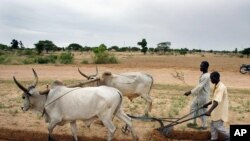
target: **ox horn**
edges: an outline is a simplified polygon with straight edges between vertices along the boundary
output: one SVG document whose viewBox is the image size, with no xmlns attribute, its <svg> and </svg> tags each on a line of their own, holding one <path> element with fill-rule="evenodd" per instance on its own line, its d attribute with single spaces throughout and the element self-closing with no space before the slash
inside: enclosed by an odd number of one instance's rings
<svg viewBox="0 0 250 141">
<path fill-rule="evenodd" d="M 96 64 L 96 74 L 92 76 L 96 77 L 98 74 L 98 68 Z"/>
<path fill-rule="evenodd" d="M 90 77 L 80 71 L 79 67 L 78 69 L 78 72 L 83 76 L 88 79 L 90 79 Z"/>
<path fill-rule="evenodd" d="M 33 85 L 35 88 L 38 82 L 38 78 L 37 74 L 33 68 L 32 69 L 33 73 L 35 77 L 35 81 L 34 81 Z"/>
<path fill-rule="evenodd" d="M 28 92 L 27 88 L 26 88 L 16 80 L 15 76 L 13 76 L 14 81 L 17 86 L 22 90 L 25 92 Z"/>
</svg>

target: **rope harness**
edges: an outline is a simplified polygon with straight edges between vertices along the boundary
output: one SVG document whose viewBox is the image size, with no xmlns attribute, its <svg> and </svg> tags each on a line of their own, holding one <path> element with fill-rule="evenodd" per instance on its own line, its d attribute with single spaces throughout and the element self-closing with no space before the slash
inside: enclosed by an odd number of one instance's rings
<svg viewBox="0 0 250 141">
<path fill-rule="evenodd" d="M 45 112 L 46 112 L 45 107 L 53 103 L 57 100 L 66 95 L 67 94 L 68 94 L 73 91 L 81 88 L 78 88 L 80 87 L 73 89 L 69 91 L 58 97 L 49 103 L 45 105 L 44 104 L 44 108 L 42 114 L 42 118 L 44 116 Z M 46 94 L 46 98 L 45 102 L 46 104 L 47 98 L 48 97 Z"/>
</svg>

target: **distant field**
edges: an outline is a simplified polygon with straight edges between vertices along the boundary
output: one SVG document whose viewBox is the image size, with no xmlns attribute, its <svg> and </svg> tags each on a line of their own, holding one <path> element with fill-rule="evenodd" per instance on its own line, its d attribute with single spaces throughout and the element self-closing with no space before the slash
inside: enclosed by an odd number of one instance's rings
<svg viewBox="0 0 250 141">
<path fill-rule="evenodd" d="M 114 64 L 98 65 L 99 71 L 99 75 L 105 71 L 110 71 L 113 73 L 119 73 L 131 71 L 142 71 L 151 74 L 154 78 L 154 85 L 150 95 L 153 97 L 153 108 L 150 115 L 156 117 L 180 117 L 188 113 L 192 98 L 183 96 L 184 92 L 191 89 L 197 84 L 200 74 L 199 69 L 199 65 L 202 60 L 208 60 L 210 63 L 210 71 L 217 70 L 221 72 L 222 80 L 228 87 L 230 106 L 230 122 L 226 125 L 233 124 L 250 124 L 250 74 L 243 75 L 238 72 L 240 64 L 250 62 L 250 58 L 244 58 L 225 56 L 219 56 L 212 54 L 205 54 L 203 58 L 201 54 L 194 55 L 178 56 L 154 55 L 143 55 L 140 53 L 115 53 L 120 60 L 120 64 Z M 85 79 L 76 71 L 78 67 L 87 74 L 91 74 L 95 73 L 95 65 L 91 64 L 80 64 L 76 63 L 84 58 L 91 60 L 91 54 L 86 54 L 75 53 L 76 64 L 70 65 L 59 65 L 55 64 L 43 65 L 0 65 L 0 120 L 5 122 L 0 122 L 1 131 L 0 138 L 10 140 L 11 138 L 6 139 L 1 136 L 10 129 L 24 131 L 33 132 L 38 135 L 47 133 L 47 126 L 41 116 L 41 114 L 36 114 L 29 112 L 23 113 L 19 107 L 22 105 L 21 92 L 14 84 L 12 78 L 13 75 L 26 86 L 33 81 L 33 76 L 31 68 L 35 69 L 39 76 L 38 88 L 41 90 L 45 89 L 47 84 L 50 84 L 53 80 L 58 79 L 62 80 L 66 84 L 78 82 Z M 96 123 L 89 129 L 83 127 L 83 123 L 79 122 L 78 129 L 78 134 L 81 140 L 86 137 L 92 140 L 94 138 L 102 139 L 106 138 L 106 129 Z M 152 122 L 133 121 L 136 130 L 141 140 L 147 141 L 153 129 L 159 127 L 158 122 Z M 142 98 L 137 98 L 131 103 L 126 97 L 123 106 L 126 112 L 133 115 L 142 115 L 144 111 L 145 102 Z M 120 129 L 124 124 L 115 119 L 118 129 L 115 134 L 115 140 L 130 140 L 132 136 L 123 135 Z M 69 124 L 61 127 L 57 127 L 54 133 L 59 136 L 66 135 L 71 135 Z M 192 129 L 187 128 L 185 123 L 174 127 L 180 131 L 197 131 Z"/>
</svg>

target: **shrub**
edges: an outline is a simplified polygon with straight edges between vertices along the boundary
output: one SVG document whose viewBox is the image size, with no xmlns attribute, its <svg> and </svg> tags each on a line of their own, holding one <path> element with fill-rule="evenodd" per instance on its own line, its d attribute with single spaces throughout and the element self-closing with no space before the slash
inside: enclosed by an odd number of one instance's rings
<svg viewBox="0 0 250 141">
<path fill-rule="evenodd" d="M 55 64 L 58 57 L 55 55 L 50 55 L 46 58 L 48 58 L 49 62 L 54 64 L 54 62 Z"/>
<path fill-rule="evenodd" d="M 106 50 L 106 46 L 103 44 L 101 44 L 98 48 L 94 48 L 93 50 L 94 54 L 94 63 L 97 64 L 103 64 L 114 63 L 118 63 L 118 59 L 113 55 L 110 55 Z"/>
<path fill-rule="evenodd" d="M 74 55 L 70 52 L 66 52 L 68 53 L 61 53 L 59 59 L 60 63 L 65 64 L 71 64 L 73 61 Z"/>
<path fill-rule="evenodd" d="M 24 65 L 25 64 L 32 64 L 36 63 L 36 59 L 32 58 L 27 58 L 22 61 Z"/>
<path fill-rule="evenodd" d="M 5 54 L 4 53 L 4 52 L 0 50 L 0 56 Z"/>
<path fill-rule="evenodd" d="M 17 60 L 13 60 L 13 56 L 9 55 L 3 55 L 1 56 L 0 57 L 0 64 L 17 64 L 16 61 Z"/>
<path fill-rule="evenodd" d="M 26 55 L 31 56 L 35 54 L 32 50 L 28 49 L 26 50 L 24 50 L 23 54 Z"/>
<path fill-rule="evenodd" d="M 6 58 L 4 57 L 6 56 L 0 56 L 0 64 L 3 64 L 4 63 Z"/>
<path fill-rule="evenodd" d="M 86 60 L 82 60 L 81 64 L 88 64 L 90 63 Z"/>
<path fill-rule="evenodd" d="M 94 63 L 97 64 L 109 64 L 109 63 L 113 64 L 118 63 L 118 59 L 113 55 L 111 55 L 107 52 L 102 52 L 104 53 L 99 53 L 95 54 L 94 59 Z"/>
<path fill-rule="evenodd" d="M 45 57 L 37 57 L 35 60 L 36 63 L 41 64 L 48 64 L 49 63 L 49 59 Z"/>
<path fill-rule="evenodd" d="M 109 59 L 109 63 L 110 63 L 114 64 L 119 63 L 117 58 L 112 54 L 113 55 L 110 55 Z"/>
</svg>

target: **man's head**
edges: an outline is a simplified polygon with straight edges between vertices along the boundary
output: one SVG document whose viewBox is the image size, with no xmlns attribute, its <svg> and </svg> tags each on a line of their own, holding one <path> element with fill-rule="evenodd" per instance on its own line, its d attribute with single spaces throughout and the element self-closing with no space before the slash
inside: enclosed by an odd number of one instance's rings
<svg viewBox="0 0 250 141">
<path fill-rule="evenodd" d="M 210 76 L 211 82 L 214 84 L 218 84 L 218 83 L 220 80 L 220 76 L 219 72 L 215 71 L 211 73 Z"/>
<path fill-rule="evenodd" d="M 207 72 L 209 67 L 209 63 L 206 61 L 202 61 L 200 65 L 200 71 L 204 72 L 203 73 Z"/>
</svg>

